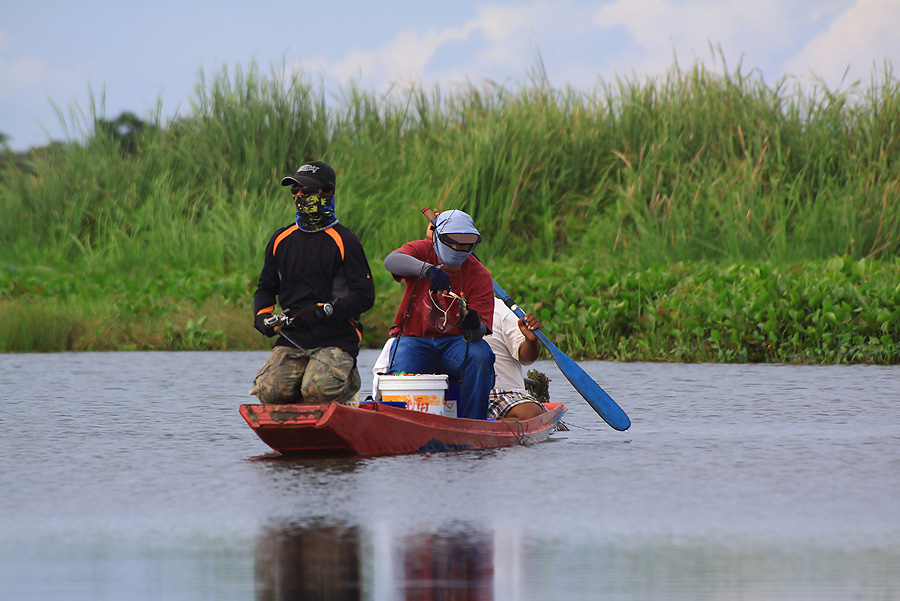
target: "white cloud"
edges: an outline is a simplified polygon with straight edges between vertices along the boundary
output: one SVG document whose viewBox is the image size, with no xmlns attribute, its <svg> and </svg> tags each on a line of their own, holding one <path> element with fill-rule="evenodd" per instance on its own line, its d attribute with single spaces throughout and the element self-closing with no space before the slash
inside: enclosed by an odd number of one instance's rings
<svg viewBox="0 0 900 601">
<path fill-rule="evenodd" d="M 552 41 L 572 37 L 590 28 L 589 10 L 577 8 L 572 2 L 548 2 L 541 0 L 533 3 L 513 6 L 488 5 L 478 8 L 475 16 L 461 26 L 421 31 L 408 30 L 397 33 L 387 42 L 373 49 L 350 51 L 337 61 L 318 56 L 293 65 L 289 71 L 308 70 L 314 65 L 323 76 L 344 83 L 352 80 L 382 88 L 397 83 L 421 82 L 427 85 L 440 82 L 441 86 L 466 83 L 470 78 L 480 79 L 521 74 L 546 50 L 540 46 L 541 36 Z M 434 61 L 441 51 L 460 43 L 465 44 L 469 59 L 458 61 L 452 66 L 435 66 Z"/>
<path fill-rule="evenodd" d="M 66 69 L 49 66 L 44 60 L 27 55 L 11 59 L 7 58 L 8 39 L 0 32 L 0 96 L 15 96 L 47 102 L 48 90 L 52 92 L 53 98 L 65 101 L 77 94 L 86 92 L 92 75 L 96 73 L 101 73 L 108 60 L 103 57 Z"/>
<path fill-rule="evenodd" d="M 10 45 L 9 38 L 0 32 L 0 95 L 20 94 L 26 90 L 34 90 L 46 76 L 47 68 L 43 62 L 30 57 L 8 60 L 6 56 L 6 52 Z"/>
<path fill-rule="evenodd" d="M 0 94 L 4 90 L 11 92 L 34 89 L 46 78 L 47 68 L 43 62 L 33 58 L 27 57 L 9 62 L 0 57 Z"/>
<path fill-rule="evenodd" d="M 447 29 L 442 31 L 430 30 L 424 32 L 408 31 L 400 32 L 389 41 L 371 50 L 353 49 L 338 60 L 330 60 L 322 56 L 311 57 L 295 63 L 288 68 L 288 73 L 305 72 L 316 72 L 326 78 L 334 79 L 343 84 L 352 80 L 368 84 L 373 83 L 381 87 L 394 81 L 413 80 L 421 80 L 429 62 L 441 46 L 452 41 L 463 40 L 469 35 L 467 29 Z"/>
<path fill-rule="evenodd" d="M 369 52 L 355 51 L 347 55 L 343 60 L 328 67 L 328 71 L 341 80 L 346 80 L 360 75 L 365 79 L 374 78 L 380 79 L 391 78 L 412 78 L 417 79 L 421 77 L 428 63 L 441 46 L 452 41 L 463 40 L 469 35 L 465 29 L 448 29 L 443 31 L 430 30 L 423 32 L 405 31 L 400 33 L 387 43 Z"/>
<path fill-rule="evenodd" d="M 859 0 L 835 19 L 827 29 L 808 42 L 799 53 L 785 63 L 784 69 L 803 78 L 820 77 L 830 89 L 846 88 L 857 80 L 865 87 L 869 84 L 874 67 L 877 71 L 875 76 L 882 75 L 883 60 L 900 59 L 900 36 L 897 29 L 900 18 L 900 4 L 894 0 Z M 845 70 L 847 74 L 842 84 Z"/>
<path fill-rule="evenodd" d="M 531 28 L 536 22 L 541 23 L 536 19 L 543 19 L 545 23 L 552 21 L 551 17 L 553 13 L 551 8 L 549 15 L 543 13 L 548 12 L 548 5 L 542 2 L 538 2 L 533 4 L 514 7 L 491 6 L 479 8 L 477 17 L 469 21 L 466 26 L 469 29 L 476 29 L 483 32 L 493 45 L 498 45 L 507 43 Z"/>
<path fill-rule="evenodd" d="M 9 57 L 10 39 L 8 35 L 0 33 L 0 100 L 2 100 L 0 130 L 11 137 L 14 149 L 18 150 L 46 143 L 52 139 L 68 139 L 86 128 L 85 122 L 90 119 L 91 95 L 101 109 L 106 97 L 104 82 L 96 75 L 92 83 L 91 76 L 102 72 L 107 61 L 103 56 L 66 68 L 29 54 Z"/>
<path fill-rule="evenodd" d="M 733 63 L 743 56 L 755 57 L 759 60 L 783 49 L 790 41 L 794 29 L 793 18 L 785 4 L 777 0 L 691 0 L 684 2 L 669 0 L 618 0 L 597 9 L 593 22 L 604 29 L 625 28 L 639 51 L 631 64 L 633 71 L 650 74 L 663 72 L 671 67 L 676 56 L 680 65 L 686 67 L 697 61 L 708 63 L 718 60 L 710 51 L 720 47 L 728 62 Z"/>
</svg>

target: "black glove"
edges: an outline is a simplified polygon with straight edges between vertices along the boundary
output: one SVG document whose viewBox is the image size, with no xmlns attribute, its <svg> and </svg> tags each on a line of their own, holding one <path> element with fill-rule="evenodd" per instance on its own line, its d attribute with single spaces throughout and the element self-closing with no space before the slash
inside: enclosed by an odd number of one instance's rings
<svg viewBox="0 0 900 601">
<path fill-rule="evenodd" d="M 255 316 L 254 321 L 254 327 L 263 334 L 268 337 L 273 337 L 276 333 L 274 326 L 278 324 L 267 325 L 263 322 L 273 316 L 272 313 L 263 313 Z"/>
<path fill-rule="evenodd" d="M 321 321 L 330 316 L 333 309 L 330 304 L 311 304 L 299 310 L 292 318 L 292 325 L 300 329 L 310 329 Z"/>
<path fill-rule="evenodd" d="M 451 287 L 449 275 L 437 266 L 430 266 L 427 271 L 427 275 L 430 280 L 430 288 L 431 292 L 440 292 L 450 290 Z"/>
<path fill-rule="evenodd" d="M 480 316 L 476 310 L 472 309 L 468 309 L 468 310 L 460 325 L 463 330 L 474 330 L 478 329 L 481 324 L 481 320 Z"/>
</svg>

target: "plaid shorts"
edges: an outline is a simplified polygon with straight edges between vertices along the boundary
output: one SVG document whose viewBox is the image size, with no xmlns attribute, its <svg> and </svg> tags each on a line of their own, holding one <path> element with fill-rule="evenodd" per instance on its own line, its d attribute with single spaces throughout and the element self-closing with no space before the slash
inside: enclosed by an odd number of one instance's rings
<svg viewBox="0 0 900 601">
<path fill-rule="evenodd" d="M 506 416 L 510 409 L 517 405 L 524 403 L 534 403 L 540 406 L 546 412 L 546 408 L 527 393 L 519 391 L 499 391 L 491 390 L 489 396 L 488 418 L 499 419 Z"/>
</svg>

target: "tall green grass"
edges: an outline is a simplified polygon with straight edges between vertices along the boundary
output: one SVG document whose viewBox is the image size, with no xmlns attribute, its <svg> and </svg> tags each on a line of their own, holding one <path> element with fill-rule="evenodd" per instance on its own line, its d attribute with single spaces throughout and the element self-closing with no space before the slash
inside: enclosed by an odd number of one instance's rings
<svg viewBox="0 0 900 601">
<path fill-rule="evenodd" d="M 323 159 L 337 168 L 337 214 L 361 239 L 376 273 L 386 253 L 423 232 L 422 206 L 470 211 L 485 239 L 478 256 L 489 265 L 587 265 L 601 273 L 629 273 L 675 263 L 790 265 L 839 257 L 889 261 L 900 253 L 900 88 L 889 64 L 866 85 L 835 91 L 819 86 L 805 92 L 786 78 L 769 86 L 753 71 L 673 67 L 664 77 L 601 82 L 594 90 L 554 89 L 538 68 L 517 86 L 475 85 L 451 92 L 417 86 L 380 95 L 350 84 L 333 100 L 303 73 L 285 77 L 283 65 L 265 74 L 254 64 L 200 75 L 192 105 L 176 120 L 164 123 L 156 111 L 126 138 L 104 114 L 103 99 L 92 99 L 88 114 L 74 106 L 66 129 L 82 133 L 78 141 L 35 150 L 26 161 L 7 161 L 0 169 L 0 284 L 0 297 L 13 304 L 22 296 L 64 299 L 50 290 L 71 287 L 73 298 L 106 297 L 151 313 L 183 301 L 180 311 L 187 320 L 192 307 L 216 297 L 185 292 L 184 277 L 233 282 L 220 301 L 240 308 L 248 303 L 270 232 L 293 221 L 293 205 L 280 180 L 307 159 Z M 378 280 L 379 304 L 396 293 L 390 278 Z M 193 322 L 216 346 L 218 327 Z M 100 310 L 83 301 L 85 320 Z M 378 324 L 391 318 L 380 304 Z"/>
<path fill-rule="evenodd" d="M 539 71 L 517 89 L 486 85 L 446 94 L 417 88 L 382 96 L 351 86 L 329 107 L 323 90 L 300 75 L 285 79 L 275 69 L 267 78 L 253 65 L 200 76 L 191 110 L 175 122 L 143 128 L 128 153 L 108 128 L 35 160 L 29 171 L 7 169 L 0 180 L 0 208 L 15 226 L 0 233 L 0 259 L 9 263 L 58 262 L 91 265 L 98 262 L 123 266 L 212 264 L 224 268 L 255 263 L 267 232 L 291 219 L 290 200 L 278 180 L 313 157 L 331 162 L 338 170 L 338 214 L 362 236 L 371 255 L 380 256 L 422 229 L 418 209 L 425 205 L 468 210 L 485 233 L 484 256 L 523 260 L 590 253 L 605 262 L 641 265 L 683 260 L 796 260 L 847 254 L 857 259 L 894 257 L 900 249 L 900 188 L 897 176 L 900 151 L 900 89 L 889 68 L 870 87 L 839 92 L 817 89 L 807 96 L 780 80 L 774 87 L 740 71 L 713 73 L 701 66 L 685 71 L 675 67 L 664 77 L 602 84 L 590 92 L 552 89 Z M 101 107 L 92 102 L 93 121 L 102 122 Z"/>
<path fill-rule="evenodd" d="M 781 260 L 812 259 L 847 253 L 856 258 L 897 256 L 900 212 L 897 166 L 900 153 L 900 89 L 887 68 L 883 83 L 860 92 L 858 88 L 842 94 L 815 89 L 813 97 L 788 96 L 786 79 L 773 88 L 736 73 L 719 77 L 698 68 L 686 76 L 676 70 L 655 85 L 638 86 L 622 82 L 615 96 L 621 103 L 611 111 L 619 116 L 626 142 L 615 150 L 622 164 L 614 190 L 615 204 L 608 214 L 612 219 L 596 220 L 586 238 L 625 254 L 634 253 L 642 264 L 683 260 Z"/>
</svg>

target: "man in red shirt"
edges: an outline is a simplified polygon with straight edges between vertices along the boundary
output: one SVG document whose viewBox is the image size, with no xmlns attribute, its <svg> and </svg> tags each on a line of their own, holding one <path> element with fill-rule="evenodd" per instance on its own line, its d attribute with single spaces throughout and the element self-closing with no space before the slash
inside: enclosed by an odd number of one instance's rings
<svg viewBox="0 0 900 601">
<path fill-rule="evenodd" d="M 433 238 L 408 242 L 388 255 L 384 263 L 396 280 L 404 282 L 404 295 L 394 320 L 391 335 L 397 338 L 392 350 L 388 373 L 447 374 L 452 383 L 458 383 L 460 397 L 457 407 L 458 417 L 486 420 L 488 398 L 494 379 L 494 354 L 483 337 L 491 331 L 494 301 L 492 277 L 489 272 L 472 254 L 481 237 L 470 216 L 460 210 L 447 210 L 436 216 Z M 465 298 L 465 309 L 460 305 L 458 297 Z"/>
</svg>

